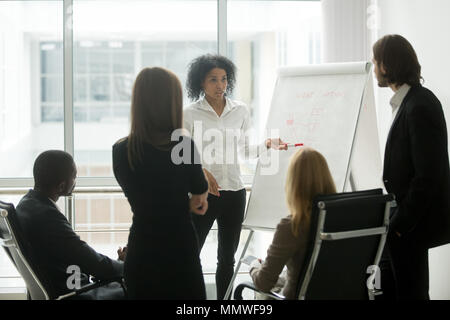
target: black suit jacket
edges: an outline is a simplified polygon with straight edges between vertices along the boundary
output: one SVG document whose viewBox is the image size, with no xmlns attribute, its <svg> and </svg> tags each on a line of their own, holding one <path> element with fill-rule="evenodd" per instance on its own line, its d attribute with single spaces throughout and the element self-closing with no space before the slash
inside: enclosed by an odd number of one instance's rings
<svg viewBox="0 0 450 320">
<path fill-rule="evenodd" d="M 34 265 L 38 270 L 38 274 L 44 278 L 45 284 L 51 298 L 70 292 L 66 284 L 67 278 L 73 274 L 66 273 L 69 265 L 79 265 L 82 273 L 94 276 L 99 279 L 105 279 L 123 276 L 123 262 L 113 260 L 103 255 L 98 253 L 79 237 L 74 231 L 66 218 L 48 198 L 36 191 L 30 190 L 21 200 L 16 209 L 18 222 L 28 246 L 26 254 L 31 255 Z"/>
<path fill-rule="evenodd" d="M 412 87 L 401 104 L 388 136 L 385 152 L 383 178 L 387 191 L 395 194 L 398 206 L 391 216 L 391 230 L 396 231 L 406 236 L 411 236 L 420 244 L 430 248 L 450 242 L 450 211 L 449 207 L 450 187 L 447 128 L 441 104 L 433 93 L 420 85 Z"/>
</svg>

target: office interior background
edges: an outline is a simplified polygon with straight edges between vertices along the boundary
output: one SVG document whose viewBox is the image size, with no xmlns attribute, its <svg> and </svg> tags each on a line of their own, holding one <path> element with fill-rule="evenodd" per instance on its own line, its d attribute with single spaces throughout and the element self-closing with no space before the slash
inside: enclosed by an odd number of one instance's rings
<svg viewBox="0 0 450 320">
<path fill-rule="evenodd" d="M 116 259 L 116 248 L 126 245 L 132 214 L 128 204 L 113 176 L 111 150 L 113 143 L 128 134 L 131 90 L 136 75 L 143 67 L 162 66 L 174 71 L 185 85 L 188 62 L 204 53 L 219 53 L 232 59 L 238 67 L 237 83 L 233 97 L 243 101 L 249 106 L 256 131 L 255 142 L 262 139 L 276 77 L 277 68 L 281 66 L 372 60 L 372 43 L 385 34 L 398 33 L 406 37 L 416 49 L 422 68 L 426 86 L 433 90 L 442 103 L 448 126 L 450 117 L 450 89 L 448 85 L 450 42 L 444 31 L 450 29 L 450 2 L 446 0 L 325 0 L 319 1 L 185 0 L 63 0 L 0 1 L 0 199 L 17 204 L 26 191 L 33 186 L 32 166 L 37 154 L 49 149 L 67 150 L 74 156 L 78 171 L 77 187 L 74 193 L 74 211 L 70 218 L 77 233 L 98 251 Z M 432 299 L 450 299 L 450 245 L 430 250 L 430 295 Z M 0 298 L 24 299 L 25 285 L 6 255 L 0 251 Z M 391 118 L 389 100 L 392 95 L 391 90 L 375 88 L 380 149 L 382 156 Z M 216 266 L 217 232 L 212 230 L 201 255 L 209 299 L 215 298 L 214 275 Z M 257 232 L 247 252 L 263 257 L 273 237 L 269 232 Z M 248 161 L 242 167 L 249 192 L 256 161 Z M 60 199 L 59 206 L 68 213 L 67 199 Z M 242 268 L 238 280 L 248 280 L 246 269 Z M 243 230 L 238 256 L 249 231 Z M 184 104 L 189 104 L 186 94 Z"/>
</svg>

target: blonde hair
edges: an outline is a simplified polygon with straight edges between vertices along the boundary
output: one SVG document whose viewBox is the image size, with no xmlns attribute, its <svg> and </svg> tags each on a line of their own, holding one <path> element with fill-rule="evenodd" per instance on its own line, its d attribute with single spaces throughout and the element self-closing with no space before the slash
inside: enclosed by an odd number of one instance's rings
<svg viewBox="0 0 450 320">
<path fill-rule="evenodd" d="M 128 161 L 133 170 L 135 165 L 143 162 L 143 147 L 144 143 L 148 143 L 161 150 L 169 150 L 172 144 L 171 137 L 173 131 L 177 129 L 181 129 L 183 125 L 182 98 L 182 88 L 179 80 L 175 74 L 170 71 L 163 68 L 155 67 L 143 69 L 138 75 L 135 81 L 132 94 L 131 113 L 131 129 L 128 139 Z"/>
<path fill-rule="evenodd" d="M 310 148 L 302 148 L 292 156 L 288 167 L 287 178 L 285 186 L 287 204 L 292 216 L 292 231 L 295 236 L 299 236 L 300 226 L 302 224 L 309 226 L 312 208 L 312 201 L 314 197 L 320 194 L 327 194 L 336 193 L 336 188 L 331 174 L 326 161 L 322 154 L 315 150 Z"/>
</svg>

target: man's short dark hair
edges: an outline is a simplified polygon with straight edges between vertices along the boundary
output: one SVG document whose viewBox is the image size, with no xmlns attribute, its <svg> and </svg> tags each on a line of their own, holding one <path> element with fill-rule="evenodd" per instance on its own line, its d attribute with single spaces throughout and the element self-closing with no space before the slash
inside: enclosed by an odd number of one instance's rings
<svg viewBox="0 0 450 320">
<path fill-rule="evenodd" d="M 403 85 L 405 83 L 411 86 L 420 84 L 422 78 L 421 75 L 421 65 L 420 65 L 415 51 L 411 44 L 403 37 L 399 35 L 386 35 L 374 44 L 373 49 L 374 59 L 379 66 L 383 65 L 386 72 L 384 76 L 389 84 Z"/>
<path fill-rule="evenodd" d="M 195 100 L 199 99 L 203 92 L 202 83 L 203 83 L 208 72 L 215 68 L 219 68 L 225 70 L 227 77 L 227 87 L 226 94 L 231 94 L 234 88 L 236 77 L 236 67 L 234 63 L 226 57 L 219 55 L 206 54 L 195 59 L 190 63 L 186 85 L 188 96 L 191 100 Z"/>
<path fill-rule="evenodd" d="M 58 150 L 49 150 L 42 153 L 36 158 L 33 169 L 33 174 L 35 183 L 35 187 L 45 190 L 50 190 L 58 186 L 61 182 L 68 181 L 74 173 L 74 161 L 71 155 L 66 152 Z"/>
</svg>

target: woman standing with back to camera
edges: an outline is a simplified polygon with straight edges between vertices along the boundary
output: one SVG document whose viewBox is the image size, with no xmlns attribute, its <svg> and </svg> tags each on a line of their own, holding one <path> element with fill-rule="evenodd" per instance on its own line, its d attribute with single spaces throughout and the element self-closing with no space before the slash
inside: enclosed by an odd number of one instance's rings
<svg viewBox="0 0 450 320">
<path fill-rule="evenodd" d="M 178 141 L 171 141 L 171 136 L 174 131 L 182 128 L 182 89 L 178 78 L 170 71 L 160 68 L 145 68 L 138 75 L 133 88 L 131 112 L 131 130 L 129 136 L 116 143 L 113 147 L 113 167 L 115 176 L 130 204 L 133 212 L 133 222 L 129 234 L 127 254 L 124 267 L 124 276 L 129 299 L 206 299 L 204 280 L 200 262 L 197 238 L 191 219 L 190 211 L 196 214 L 204 214 L 207 208 L 207 184 L 200 164 L 174 163 L 171 152 Z M 189 141 L 194 158 L 197 151 L 190 138 L 180 137 Z M 189 200 L 188 193 L 193 194 Z"/>
<path fill-rule="evenodd" d="M 207 158 L 206 148 L 211 150 L 210 146 L 202 141 L 196 141 L 197 146 L 203 145 L 202 165 L 209 186 L 208 210 L 204 216 L 193 216 L 193 220 L 199 239 L 201 249 L 215 220 L 218 226 L 218 261 L 216 275 L 216 281 L 217 299 L 223 299 L 232 276 L 235 262 L 234 258 L 239 242 L 246 202 L 246 193 L 240 172 L 240 165 L 236 156 L 239 150 L 241 155 L 258 155 L 264 150 L 269 148 L 287 150 L 287 146 L 279 139 L 268 139 L 259 146 L 250 146 L 246 140 L 246 134 L 250 127 L 250 114 L 245 104 L 227 97 L 232 93 L 236 79 L 236 68 L 232 61 L 223 56 L 207 54 L 194 59 L 189 66 L 187 88 L 189 98 L 195 102 L 186 108 L 184 112 L 184 126 L 196 140 L 200 133 L 195 131 L 201 129 L 200 138 L 203 139 L 203 132 L 216 133 L 225 138 L 222 142 L 214 141 L 214 152 L 216 159 L 222 157 L 223 163 L 218 163 Z M 228 156 L 233 153 L 233 161 L 229 161 Z M 229 134 L 232 129 L 233 135 Z"/>
</svg>

